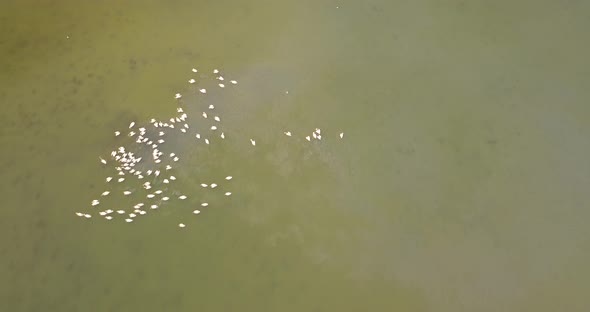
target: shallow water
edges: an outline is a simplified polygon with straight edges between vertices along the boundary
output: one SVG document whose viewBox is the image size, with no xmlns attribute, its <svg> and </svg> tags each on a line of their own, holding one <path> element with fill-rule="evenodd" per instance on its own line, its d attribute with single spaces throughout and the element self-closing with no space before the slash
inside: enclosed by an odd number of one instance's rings
<svg viewBox="0 0 590 312">
<path fill-rule="evenodd" d="M 1 179 L 0 240 L 0 311 L 373 311 L 586 311 L 590 253 L 588 220 L 590 169 L 589 47 L 586 37 L 588 4 L 528 1 L 479 4 L 464 2 L 318 1 L 144 1 L 140 8 L 130 2 L 4 1 L 0 16 Z M 106 189 L 105 168 L 98 161 L 122 142 L 112 132 L 126 129 L 132 120 L 145 125 L 151 117 L 165 120 L 177 113 L 174 93 L 187 93 L 185 107 L 198 116 L 202 105 L 214 104 L 228 138 L 205 146 L 178 138 L 168 147 L 186 155 L 178 164 L 174 189 L 190 196 L 186 201 L 176 200 L 132 223 L 99 218 L 79 219 L 73 212 L 91 211 L 90 202 Z M 217 68 L 240 83 L 207 94 L 206 100 L 189 96 L 197 88 L 188 84 L 193 66 L 206 74 Z M 322 128 L 323 141 L 308 142 L 303 138 L 317 127 Z M 131 199 L 121 196 L 107 203 L 112 208 L 131 205 Z M 198 217 L 191 213 L 203 200 L 211 204 Z M 219 190 L 202 189 L 199 183 L 220 183 Z M 231 197 L 221 196 L 222 186 L 233 192 Z M 203 126 L 196 120 L 191 129 Z M 234 176 L 227 185 L 224 176 Z"/>
</svg>

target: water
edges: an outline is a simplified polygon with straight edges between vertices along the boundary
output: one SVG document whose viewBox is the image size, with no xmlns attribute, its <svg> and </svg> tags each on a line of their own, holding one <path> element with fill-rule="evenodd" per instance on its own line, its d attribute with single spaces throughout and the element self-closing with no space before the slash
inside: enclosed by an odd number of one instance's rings
<svg viewBox="0 0 590 312">
<path fill-rule="evenodd" d="M 114 1 L 84 4 L 74 1 L 6 1 L 0 14 L 0 63 L 1 143 L 0 275 L 1 311 L 234 311 L 390 311 L 587 311 L 588 268 L 587 186 L 590 181 L 588 78 L 587 4 L 521 1 L 489 4 L 381 1 L 276 2 L 263 0 L 251 2 L 146 1 L 139 7 Z M 152 118 L 166 120 L 177 113 L 174 93 L 182 93 L 190 117 L 213 104 L 228 137 L 206 146 L 178 138 L 167 143 L 181 155 L 171 192 L 188 195 L 186 200 L 171 199 L 166 207 L 132 221 L 78 218 L 74 211 L 92 211 L 89 203 L 107 188 L 105 167 L 98 161 L 123 141 L 112 132 L 126 129 L 132 120 L 142 127 Z M 202 104 L 189 83 L 193 67 L 206 74 L 217 68 L 239 84 L 209 93 Z M 103 203 L 115 209 L 135 203 L 134 194 Z M 322 142 L 304 140 L 317 127 L 322 129 Z M 219 183 L 218 189 L 203 189 L 199 183 Z M 196 119 L 189 128 L 206 127 Z"/>
</svg>

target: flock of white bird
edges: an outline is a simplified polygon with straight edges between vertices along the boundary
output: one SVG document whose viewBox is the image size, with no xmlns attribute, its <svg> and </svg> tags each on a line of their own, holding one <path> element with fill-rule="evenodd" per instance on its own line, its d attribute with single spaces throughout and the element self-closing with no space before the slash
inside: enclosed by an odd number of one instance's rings
<svg viewBox="0 0 590 312">
<path fill-rule="evenodd" d="M 208 145 L 212 134 L 218 135 L 221 139 L 225 139 L 225 132 L 217 131 L 222 119 L 215 114 L 215 105 L 208 105 L 208 112 L 202 112 L 201 117 L 207 120 L 212 114 L 213 125 L 209 128 L 211 133 L 201 135 L 197 132 L 189 133 L 190 127 L 187 121 L 188 116 L 181 106 L 177 108 L 177 116 L 173 117 L 166 121 L 151 119 L 148 125 L 140 127 L 133 121 L 129 125 L 127 130 L 113 132 L 116 137 L 124 136 L 140 146 L 120 146 L 111 151 L 110 157 L 99 157 L 99 162 L 110 172 L 104 179 L 109 189 L 102 192 L 98 198 L 91 201 L 91 210 L 98 210 L 97 213 L 74 212 L 78 217 L 89 219 L 97 214 L 107 220 L 112 220 L 118 217 L 128 223 L 132 222 L 151 211 L 157 210 L 165 206 L 171 200 L 187 200 L 192 195 L 183 193 L 173 190 L 170 186 L 178 179 L 174 176 L 180 156 L 173 152 L 167 153 L 162 150 L 168 135 L 188 134 Z M 110 209 L 101 209 L 103 201 L 107 201 L 115 195 L 123 196 L 113 200 L 118 204 L 131 201 L 128 208 Z M 225 79 L 216 68 L 213 72 L 218 88 L 226 88 Z M 317 140 L 322 140 L 322 133 L 320 128 L 316 128 L 310 135 L 305 136 L 306 141 Z M 227 187 L 233 178 L 230 174 L 223 179 L 224 196 L 231 196 L 232 192 Z M 201 210 L 209 206 L 209 202 L 200 202 L 200 204 L 190 204 L 197 206 L 193 211 L 194 216 L 201 214 Z M 218 187 L 218 183 L 200 183 L 201 188 L 214 189 Z M 146 147 L 151 151 L 149 157 L 143 153 L 133 152 L 133 150 L 141 150 L 141 146 Z M 203 95 L 207 94 L 207 90 L 199 87 L 198 91 Z M 284 135 L 290 137 L 294 134 L 289 131 L 283 131 Z M 229 80 L 230 85 L 238 85 L 237 80 Z M 182 98 L 182 94 L 176 93 L 174 98 L 178 100 Z M 256 146 L 256 141 L 250 137 L 251 146 Z M 186 223 L 179 223 L 177 227 L 186 228 Z M 197 82 L 193 77 L 188 82 L 193 85 Z M 130 187 L 130 180 L 135 181 L 135 187 Z M 340 132 L 338 138 L 343 139 L 344 133 Z M 197 69 L 193 68 L 192 73 L 198 73 Z"/>
</svg>

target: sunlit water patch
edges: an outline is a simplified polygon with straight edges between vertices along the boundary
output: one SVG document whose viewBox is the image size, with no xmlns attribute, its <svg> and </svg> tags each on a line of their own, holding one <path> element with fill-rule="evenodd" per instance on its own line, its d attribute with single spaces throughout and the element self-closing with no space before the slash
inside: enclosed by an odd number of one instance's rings
<svg viewBox="0 0 590 312">
<path fill-rule="evenodd" d="M 216 69 L 211 73 L 202 73 L 193 67 L 187 87 L 172 96 L 177 107 L 175 115 L 163 120 L 152 118 L 146 121 L 130 120 L 127 127 L 113 130 L 114 144 L 105 154 L 97 157 L 105 172 L 103 190 L 90 201 L 87 211 L 75 211 L 76 215 L 84 220 L 100 218 L 110 222 L 114 220 L 132 223 L 150 214 L 182 215 L 182 221 L 177 224 L 181 229 L 187 227 L 195 217 L 208 212 L 216 206 L 227 206 L 235 192 L 232 188 L 233 179 L 248 179 L 243 176 L 236 176 L 231 172 L 222 172 L 227 166 L 220 165 L 223 153 L 237 153 L 247 146 L 254 153 L 269 135 L 259 138 L 248 135 L 248 129 L 225 124 L 222 112 L 226 112 L 233 106 L 241 104 L 223 97 L 223 93 L 239 87 L 238 81 L 224 75 Z M 344 139 L 344 132 L 330 131 L 329 136 L 320 128 L 315 128 L 303 133 L 298 133 L 287 128 L 275 133 L 290 144 L 307 144 L 308 154 L 320 151 L 312 144 Z"/>
</svg>

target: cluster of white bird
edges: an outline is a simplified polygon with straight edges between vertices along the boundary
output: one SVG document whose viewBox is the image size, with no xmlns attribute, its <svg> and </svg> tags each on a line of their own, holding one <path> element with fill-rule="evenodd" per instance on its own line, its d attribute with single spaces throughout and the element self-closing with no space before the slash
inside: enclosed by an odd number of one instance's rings
<svg viewBox="0 0 590 312">
<path fill-rule="evenodd" d="M 125 199 L 135 197 L 129 195 L 138 195 L 141 199 L 128 204 L 133 208 L 123 209 L 106 209 L 98 211 L 98 215 L 107 220 L 113 220 L 118 214 L 125 222 L 130 223 L 151 211 L 159 209 L 174 198 L 183 201 L 188 199 L 189 195 L 185 194 L 168 187 L 178 179 L 173 174 L 177 168 L 176 164 L 181 158 L 174 152 L 166 152 L 162 150 L 169 135 L 188 134 L 191 129 L 187 121 L 189 117 L 182 107 L 177 107 L 178 115 L 166 121 L 151 119 L 148 126 L 136 127 L 136 122 L 131 122 L 128 127 L 128 131 L 124 137 L 121 131 L 114 131 L 115 136 L 127 139 L 134 139 L 129 147 L 120 146 L 110 152 L 110 160 L 99 157 L 100 163 L 112 172 L 105 178 L 105 182 L 110 186 L 110 190 L 103 191 L 99 198 L 106 200 L 117 194 L 124 196 L 113 201 L 118 204 L 130 201 Z M 208 119 L 210 115 L 214 115 L 212 124 L 209 128 L 212 133 L 219 133 L 220 139 L 225 139 L 225 132 L 217 131 L 220 126 L 221 118 L 214 114 L 215 106 L 211 104 L 207 106 L 209 113 L 203 111 L 201 115 L 204 119 Z M 225 88 L 225 79 L 216 68 L 213 72 L 219 88 Z M 198 140 L 202 140 L 205 144 L 210 145 L 211 133 L 201 135 L 195 131 L 192 135 Z M 308 141 L 322 139 L 321 129 L 317 128 L 311 134 L 304 138 Z M 209 202 L 200 202 L 198 209 L 194 209 L 192 214 L 199 215 L 202 209 L 209 206 Z M 201 188 L 215 189 L 219 185 L 215 183 L 201 183 Z M 92 199 L 90 208 L 97 209 L 101 204 L 101 199 Z M 75 212 L 77 216 L 88 219 L 94 216 L 89 213 Z M 129 188 L 130 180 L 141 183 Z M 206 88 L 199 88 L 199 94 L 207 94 Z M 179 101 L 183 96 L 177 92 L 174 97 Z M 233 177 L 229 175 L 225 177 L 225 182 L 229 182 Z M 188 82 L 193 85 L 197 81 L 192 77 Z M 250 143 L 256 147 L 256 141 L 250 137 Z M 223 194 L 230 197 L 232 192 L 226 190 Z M 230 80 L 230 85 L 237 85 L 237 80 Z M 284 131 L 285 136 L 292 136 L 291 131 Z M 184 222 L 177 225 L 182 228 L 187 227 Z M 198 73 L 197 69 L 193 68 L 192 73 Z M 146 147 L 151 152 L 145 154 Z M 188 205 L 198 205 L 189 201 Z M 344 134 L 340 132 L 339 137 L 343 138 Z"/>
</svg>

